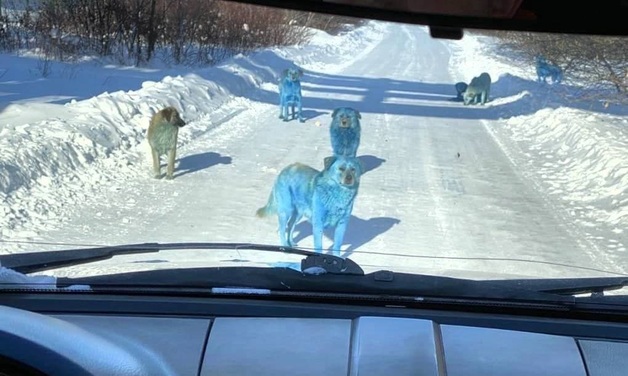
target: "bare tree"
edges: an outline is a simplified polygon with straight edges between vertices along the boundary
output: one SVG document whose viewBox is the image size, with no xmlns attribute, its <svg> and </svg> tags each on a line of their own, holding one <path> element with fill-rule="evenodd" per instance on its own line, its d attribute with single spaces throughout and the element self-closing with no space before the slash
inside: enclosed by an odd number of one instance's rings
<svg viewBox="0 0 628 376">
<path fill-rule="evenodd" d="M 86 54 L 117 58 L 122 62 L 142 65 L 152 60 L 159 49 L 159 56 L 178 64 L 211 64 L 234 54 L 247 52 L 266 47 L 298 44 L 308 39 L 310 35 L 308 28 L 315 24 L 329 27 L 337 22 L 335 18 L 309 15 L 305 25 L 292 21 L 294 14 L 285 10 L 214 0 L 37 0 L 31 11 L 37 17 L 30 17 L 29 11 L 24 12 L 18 26 L 12 24 L 8 33 L 0 33 L 0 47 L 9 48 L 35 47 L 46 51 L 47 58 L 65 59 Z M 8 1 L 26 3 L 30 0 L 2 0 L 3 4 Z M 35 46 L 26 45 L 35 40 Z M 13 33 L 18 30 L 23 32 L 19 35 Z"/>
<path fill-rule="evenodd" d="M 501 41 L 501 46 L 515 53 L 519 57 L 533 62 L 535 56 L 542 55 L 550 62 L 559 66 L 563 69 L 565 76 L 575 83 L 581 83 L 587 88 L 606 88 L 611 87 L 621 96 L 628 96 L 628 49 L 624 48 L 625 43 L 621 38 L 605 36 L 552 34 L 538 33 L 502 32 L 491 34 Z"/>
</svg>

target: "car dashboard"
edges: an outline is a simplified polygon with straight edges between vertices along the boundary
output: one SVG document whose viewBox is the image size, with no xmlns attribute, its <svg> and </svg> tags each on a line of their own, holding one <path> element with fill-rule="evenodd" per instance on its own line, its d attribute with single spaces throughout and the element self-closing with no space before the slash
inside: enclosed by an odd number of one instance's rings
<svg viewBox="0 0 628 376">
<path fill-rule="evenodd" d="M 371 307 L 308 303 L 259 301 L 235 299 L 146 298 L 124 301 L 120 297 L 80 298 L 73 295 L 57 297 L 56 302 L 38 295 L 4 298 L 0 310 L 0 358 L 23 365 L 47 375 L 258 375 L 435 375 L 580 376 L 625 375 L 628 363 L 628 324 L 560 319 L 386 307 Z M 7 368 L 0 368 L 1 375 L 25 375 L 29 373 L 13 373 Z"/>
</svg>

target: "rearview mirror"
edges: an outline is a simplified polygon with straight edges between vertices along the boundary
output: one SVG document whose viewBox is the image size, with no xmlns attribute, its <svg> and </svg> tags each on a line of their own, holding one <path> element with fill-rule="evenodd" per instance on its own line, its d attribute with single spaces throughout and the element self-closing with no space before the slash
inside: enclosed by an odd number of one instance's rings
<svg viewBox="0 0 628 376">
<path fill-rule="evenodd" d="M 521 4 L 522 0 L 440 0 L 436 1 L 432 0 L 322 0 L 326 2 L 379 9 L 424 14 L 454 16 L 492 18 L 511 18 L 515 15 Z"/>
</svg>

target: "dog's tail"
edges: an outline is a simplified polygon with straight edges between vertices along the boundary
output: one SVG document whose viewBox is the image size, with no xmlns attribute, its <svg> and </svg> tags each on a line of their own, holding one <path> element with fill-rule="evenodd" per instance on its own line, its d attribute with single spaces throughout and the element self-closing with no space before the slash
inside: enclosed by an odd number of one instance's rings
<svg viewBox="0 0 628 376">
<path fill-rule="evenodd" d="M 263 207 L 259 208 L 256 212 L 256 216 L 260 218 L 263 218 L 269 215 L 276 213 L 276 210 L 274 194 L 274 190 L 270 193 L 267 204 Z"/>
</svg>

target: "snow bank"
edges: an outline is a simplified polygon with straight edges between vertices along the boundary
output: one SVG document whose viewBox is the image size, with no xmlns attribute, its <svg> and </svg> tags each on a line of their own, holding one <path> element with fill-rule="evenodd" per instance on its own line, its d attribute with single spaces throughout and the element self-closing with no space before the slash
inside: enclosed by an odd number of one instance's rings
<svg viewBox="0 0 628 376">
<path fill-rule="evenodd" d="M 89 99 L 45 107 L 45 116 L 34 116 L 38 121 L 22 124 L 19 119 L 28 119 L 32 108 L 36 108 L 37 104 L 13 105 L 9 110 L 16 114 L 8 124 L 0 124 L 0 198 L 2 202 L 0 224 L 3 238 L 14 234 L 13 230 L 24 222 L 54 220 L 58 208 L 78 200 L 95 186 L 112 185 L 123 174 L 131 174 L 149 179 L 148 147 L 145 141 L 145 133 L 151 116 L 161 108 L 170 105 L 180 109 L 188 124 L 180 133 L 180 144 L 184 145 L 202 133 L 207 132 L 247 108 L 250 99 L 275 103 L 277 93 L 276 82 L 282 70 L 293 63 L 307 70 L 314 69 L 322 62 L 329 69 L 339 69 L 362 55 L 352 56 L 349 62 L 345 50 L 364 51 L 382 36 L 383 24 L 369 23 L 364 26 L 335 37 L 319 31 L 315 32 L 312 41 L 304 46 L 264 50 L 246 57 L 239 55 L 216 67 L 191 72 L 182 69 L 181 74 L 165 76 L 160 82 L 144 81 L 140 90 L 107 92 Z M 92 83 L 68 79 L 64 85 L 88 85 Z M 46 85 L 46 80 L 41 80 L 37 85 Z M 50 84 L 59 85 L 59 79 Z"/>
<path fill-rule="evenodd" d="M 536 76 L 533 62 L 520 64 L 516 66 L 494 56 L 487 46 L 495 46 L 495 41 L 489 37 L 466 34 L 463 40 L 451 43 L 454 62 L 450 67 L 453 79 L 467 82 L 485 70 L 493 77 L 492 102 L 486 105 L 501 114 L 500 120 L 484 120 L 484 124 L 519 171 L 534 183 L 541 193 L 552 199 L 547 202 L 557 202 L 561 213 L 579 225 L 579 230 L 590 240 L 599 246 L 620 256 L 628 247 L 628 164 L 628 108 L 620 105 L 596 102 L 578 97 L 579 89 L 567 84 L 557 86 L 536 83 Z M 510 103 L 517 104 L 511 109 L 507 108 Z"/>
</svg>

